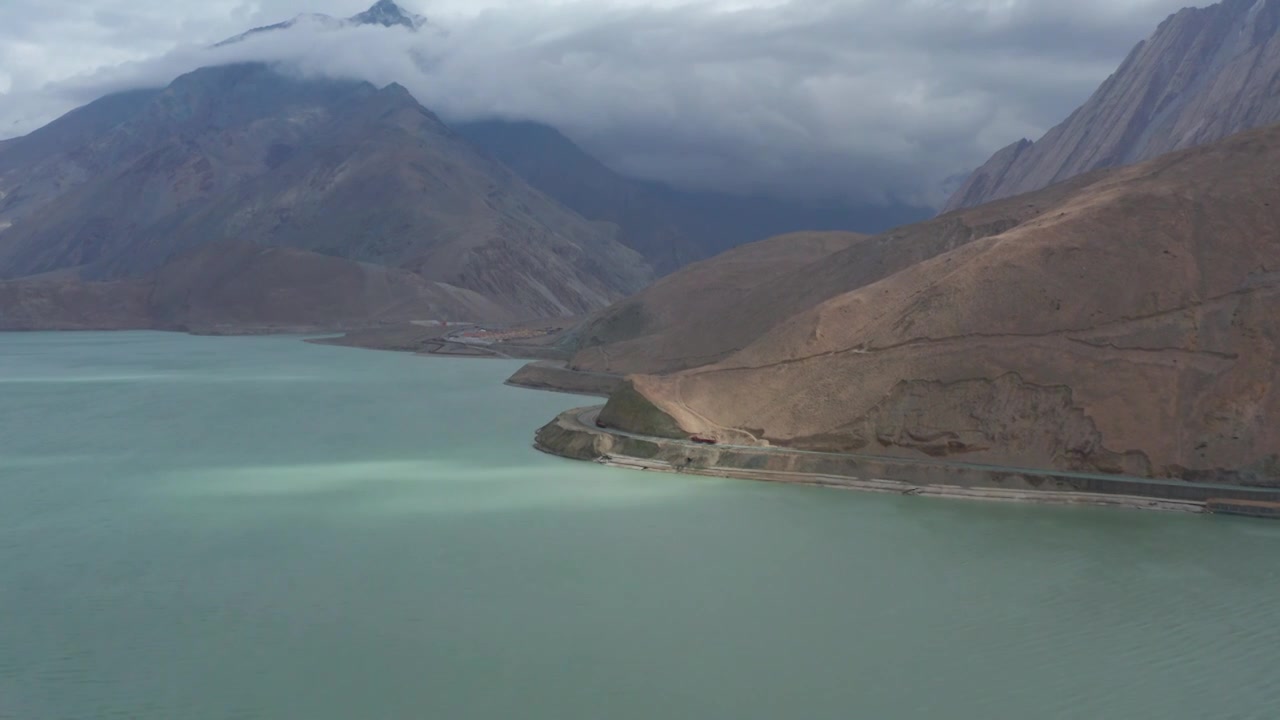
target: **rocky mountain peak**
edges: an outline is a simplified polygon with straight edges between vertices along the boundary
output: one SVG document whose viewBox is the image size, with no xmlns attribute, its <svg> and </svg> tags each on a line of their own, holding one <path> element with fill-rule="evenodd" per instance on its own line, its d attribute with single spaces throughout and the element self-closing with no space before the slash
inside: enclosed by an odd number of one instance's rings
<svg viewBox="0 0 1280 720">
<path fill-rule="evenodd" d="M 296 16 L 289 20 L 253 29 L 218 43 L 214 47 L 227 46 L 261 34 L 291 29 L 298 26 L 335 30 L 353 26 L 374 25 L 385 27 L 405 27 L 415 31 L 427 24 L 425 17 L 406 11 L 392 0 L 380 0 L 367 10 L 346 19 L 340 19 L 321 13 L 309 13 Z"/>
<path fill-rule="evenodd" d="M 426 18 L 406 11 L 393 0 L 380 0 L 367 10 L 350 18 L 350 22 L 363 25 L 381 25 L 385 27 L 402 26 L 412 29 L 417 29 L 426 23 Z"/>
<path fill-rule="evenodd" d="M 1138 44 L 1115 73 L 1076 112 L 1034 144 L 1018 143 L 999 152 L 956 191 L 945 209 L 956 210 L 1039 189 L 1093 170 L 1136 163 L 1173 151 L 1214 142 L 1238 132 L 1280 122 L 1280 0 L 1225 0 L 1204 8 L 1185 8 L 1163 22 L 1150 38 Z"/>
</svg>

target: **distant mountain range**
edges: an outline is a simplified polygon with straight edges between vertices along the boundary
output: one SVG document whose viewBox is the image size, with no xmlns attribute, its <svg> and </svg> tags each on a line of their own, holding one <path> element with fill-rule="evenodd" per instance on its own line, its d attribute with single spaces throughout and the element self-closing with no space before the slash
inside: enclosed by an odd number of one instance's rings
<svg viewBox="0 0 1280 720">
<path fill-rule="evenodd" d="M 1280 122 L 1280 0 L 1226 0 L 1207 8 L 1185 8 L 1162 23 L 1152 37 L 1138 45 L 1120 67 L 1081 108 L 1035 143 L 1024 139 L 999 151 L 955 191 L 943 211 L 968 207 L 1038 189 L 1089 171 L 1143 161 L 1169 152 L 1219 140 L 1237 132 Z"/>
<path fill-rule="evenodd" d="M 622 242 L 644 255 L 661 275 L 737 246 L 796 230 L 852 230 L 876 232 L 929 217 L 931 209 L 900 204 L 878 205 L 790 200 L 679 190 L 663 184 L 632 179 L 611 170 L 552 127 L 532 122 L 485 121 L 457 124 L 455 130 L 524 177 L 526 181 L 588 219 L 615 223 L 620 229 Z"/>
<path fill-rule="evenodd" d="M 28 135 L 0 143 L 0 279 L 21 283 L 9 307 L 0 306 L 0 327 L 41 327 L 40 307 L 50 309 L 50 327 L 165 325 L 233 328 L 343 326 L 421 313 L 424 319 L 507 320 L 584 314 L 643 288 L 656 277 L 739 244 L 791 229 L 878 229 L 927 215 L 924 208 L 871 208 L 684 192 L 618 175 L 551 127 L 521 122 L 477 122 L 449 128 L 401 87 L 292 75 L 259 63 L 200 68 L 162 89 L 117 93 L 78 109 Z M 418 30 L 428 23 L 388 0 L 346 20 L 313 14 L 249 31 L 223 44 L 310 23 L 337 32 L 356 25 Z M 125 313 L 114 319 L 74 305 L 89 298 Z M 176 308 L 175 277 L 185 278 L 199 290 Z M 104 302 L 112 287 L 146 303 Z M 334 307 L 328 324 L 309 307 Z M 248 252 L 251 247 L 289 250 L 273 254 Z M 303 278 L 288 262 L 320 275 Z M 380 284 L 386 292 L 370 295 L 369 283 Z M 351 307 L 341 311 L 343 291 L 349 293 Z M 106 283 L 86 292 L 77 283 Z M 205 264 L 211 277 L 196 283 Z M 324 282 L 340 276 L 360 282 Z"/>
<path fill-rule="evenodd" d="M 228 241 L 293 248 L 411 271 L 426 279 L 477 292 L 520 316 L 572 315 L 597 307 L 646 285 L 653 275 L 641 257 L 615 240 L 615 228 L 588 222 L 532 188 L 519 177 L 460 138 L 398 86 L 378 89 L 366 83 L 289 78 L 259 64 L 205 68 L 180 78 L 162 92 L 104 99 L 4 148 L 0 156 L 0 221 L 11 225 L 0 234 L 0 276 L 13 278 L 58 273 L 93 280 L 145 277 L 191 249 Z"/>
</svg>

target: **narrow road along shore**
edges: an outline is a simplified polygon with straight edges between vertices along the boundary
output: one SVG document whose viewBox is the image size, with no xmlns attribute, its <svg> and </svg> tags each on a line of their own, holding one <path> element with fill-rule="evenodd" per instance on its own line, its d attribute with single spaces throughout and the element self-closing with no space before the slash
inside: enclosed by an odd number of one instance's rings
<svg viewBox="0 0 1280 720">
<path fill-rule="evenodd" d="M 628 469 L 763 481 L 914 496 L 975 500 L 1124 508 L 1195 513 L 1205 512 L 1207 500 L 1225 498 L 1266 501 L 1280 501 L 1280 489 L 1199 484 L 1101 475 L 948 463 L 937 461 L 792 450 L 786 448 L 731 445 L 707 445 L 681 440 L 643 436 L 594 425 L 601 407 L 569 410 L 538 431 L 534 447 L 549 454 Z"/>
<path fill-rule="evenodd" d="M 789 472 L 710 468 L 685 468 L 658 461 L 648 461 L 635 458 L 603 456 L 596 463 L 618 468 L 790 484 L 917 497 L 931 497 L 985 501 L 1107 507 L 1199 513 L 1205 512 L 1205 502 L 1161 500 L 1132 496 L 1049 490 L 1016 490 L 938 485 L 919 485 L 907 482 L 883 479 L 846 477 Z"/>
</svg>

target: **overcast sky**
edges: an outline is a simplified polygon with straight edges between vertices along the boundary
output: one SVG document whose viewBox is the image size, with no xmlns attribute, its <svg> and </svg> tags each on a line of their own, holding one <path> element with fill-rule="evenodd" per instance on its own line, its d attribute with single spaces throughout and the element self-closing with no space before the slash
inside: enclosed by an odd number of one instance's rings
<svg viewBox="0 0 1280 720">
<path fill-rule="evenodd" d="M 1026 135 L 1034 139 L 1077 107 L 1159 23 L 1189 0 L 520 0 L 402 0 L 401 6 L 428 16 L 434 27 L 415 34 L 403 29 L 366 28 L 336 32 L 301 29 L 214 52 L 206 46 L 245 30 L 311 11 L 346 17 L 366 8 L 373 0 L 0 0 L 0 138 L 21 134 L 106 92 L 136 86 L 159 86 L 200 65 L 243 59 L 278 60 L 308 72 L 360 77 L 381 84 L 397 80 L 448 121 L 495 116 L 540 120 L 557 126 L 619 170 L 689 186 L 937 203 L 941 181 L 983 162 L 991 152 Z"/>
</svg>

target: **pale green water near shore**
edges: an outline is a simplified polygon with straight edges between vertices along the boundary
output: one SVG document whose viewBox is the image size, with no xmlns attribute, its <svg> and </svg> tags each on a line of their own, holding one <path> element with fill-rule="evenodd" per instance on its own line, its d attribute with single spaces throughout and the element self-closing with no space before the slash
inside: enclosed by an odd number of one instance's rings
<svg viewBox="0 0 1280 720">
<path fill-rule="evenodd" d="M 500 386 L 516 363 L 435 359 L 315 346 L 284 338 L 219 339 L 134 333 L 0 335 L 0 718 L 277 719 L 483 718 L 531 720 L 925 718 L 1274 718 L 1280 705 L 1280 523 L 1130 512 L 971 504 L 618 471 L 541 456 L 529 447 L 532 431 L 576 399 Z"/>
</svg>

